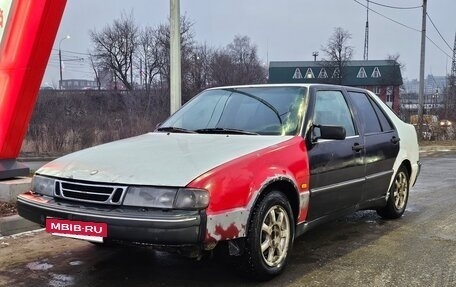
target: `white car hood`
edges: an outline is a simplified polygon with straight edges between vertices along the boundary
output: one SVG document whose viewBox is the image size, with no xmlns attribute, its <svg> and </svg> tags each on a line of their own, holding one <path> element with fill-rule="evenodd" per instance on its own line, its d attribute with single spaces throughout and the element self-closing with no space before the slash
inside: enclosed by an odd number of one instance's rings
<svg viewBox="0 0 456 287">
<path fill-rule="evenodd" d="M 226 162 L 261 149 L 274 145 L 292 138 L 292 136 L 227 135 L 168 133 L 155 132 L 94 147 L 73 153 L 57 159 L 47 164 L 38 170 L 38 174 L 71 179 L 109 183 L 162 186 L 174 186 L 178 187 L 185 186 L 198 176 Z"/>
</svg>

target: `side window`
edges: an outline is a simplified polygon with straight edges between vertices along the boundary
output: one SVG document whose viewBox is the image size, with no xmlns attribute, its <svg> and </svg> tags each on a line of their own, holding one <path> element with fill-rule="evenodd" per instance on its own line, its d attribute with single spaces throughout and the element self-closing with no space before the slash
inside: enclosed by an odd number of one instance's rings
<svg viewBox="0 0 456 287">
<path fill-rule="evenodd" d="M 384 132 L 394 130 L 394 128 L 390 121 L 385 114 L 380 108 L 376 102 L 371 99 L 370 100 L 374 108 L 380 122 L 382 129 Z"/>
<path fill-rule="evenodd" d="M 363 127 L 366 134 L 371 133 L 378 133 L 382 131 L 379 120 L 370 100 L 368 99 L 366 94 L 358 92 L 349 92 L 349 96 L 355 106 L 361 122 Z"/>
<path fill-rule="evenodd" d="M 324 125 L 330 125 L 343 126 L 346 131 L 346 136 L 353 136 L 356 134 L 351 113 L 342 93 L 343 92 L 337 91 L 317 91 L 316 96 L 316 100 L 313 120 L 315 124 Z"/>
</svg>

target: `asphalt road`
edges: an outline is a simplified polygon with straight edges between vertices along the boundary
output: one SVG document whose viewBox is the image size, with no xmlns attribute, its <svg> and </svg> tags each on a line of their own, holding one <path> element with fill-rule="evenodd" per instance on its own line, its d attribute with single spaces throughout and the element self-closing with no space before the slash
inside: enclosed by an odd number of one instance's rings
<svg viewBox="0 0 456 287">
<path fill-rule="evenodd" d="M 420 178 L 411 192 L 407 211 L 401 219 L 392 221 L 381 220 L 373 211 L 363 211 L 322 226 L 309 232 L 295 241 L 291 259 L 284 273 L 274 280 L 264 283 L 253 282 L 237 275 L 218 258 L 196 262 L 191 260 L 142 248 L 100 248 L 86 242 L 50 236 L 43 232 L 16 237 L 0 238 L 0 286 L 144 286 L 440 286 L 456 286 L 456 153 L 434 153 L 422 158 L 423 166 Z"/>
</svg>

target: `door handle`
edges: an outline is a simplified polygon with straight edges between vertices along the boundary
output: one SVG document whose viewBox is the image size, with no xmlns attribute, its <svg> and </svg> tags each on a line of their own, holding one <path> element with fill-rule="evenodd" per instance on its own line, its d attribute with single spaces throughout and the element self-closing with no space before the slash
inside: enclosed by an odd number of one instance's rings
<svg viewBox="0 0 456 287">
<path fill-rule="evenodd" d="M 394 135 L 391 139 L 391 143 L 396 144 L 400 141 L 400 138 L 399 138 L 395 136 Z"/>
<path fill-rule="evenodd" d="M 352 150 L 356 152 L 358 152 L 364 149 L 364 145 L 361 145 L 357 143 L 356 143 L 352 146 Z"/>
</svg>

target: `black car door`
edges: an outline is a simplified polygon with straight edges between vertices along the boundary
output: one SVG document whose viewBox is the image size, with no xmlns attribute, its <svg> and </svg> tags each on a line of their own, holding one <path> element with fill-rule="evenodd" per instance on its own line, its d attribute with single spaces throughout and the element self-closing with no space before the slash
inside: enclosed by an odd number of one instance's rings
<svg viewBox="0 0 456 287">
<path fill-rule="evenodd" d="M 312 126 L 324 125 L 343 126 L 346 131 L 346 138 L 342 140 L 328 140 L 320 139 L 310 144 L 308 151 L 310 166 L 310 196 L 308 220 L 311 221 L 329 214 L 355 206 L 361 199 L 364 182 L 364 158 L 363 139 L 359 133 L 343 91 L 335 88 L 325 88 L 324 90 L 311 88 L 310 121 Z M 318 137 L 318 128 L 311 128 L 312 138 Z"/>
<path fill-rule="evenodd" d="M 362 197 L 362 202 L 367 202 L 385 196 L 393 174 L 393 166 L 399 151 L 399 138 L 394 126 L 379 106 L 370 96 L 363 92 L 353 91 L 348 91 L 349 98 L 355 108 L 355 115 L 359 118 L 361 133 L 364 137 L 365 153 L 366 183 L 366 187 Z"/>
</svg>

